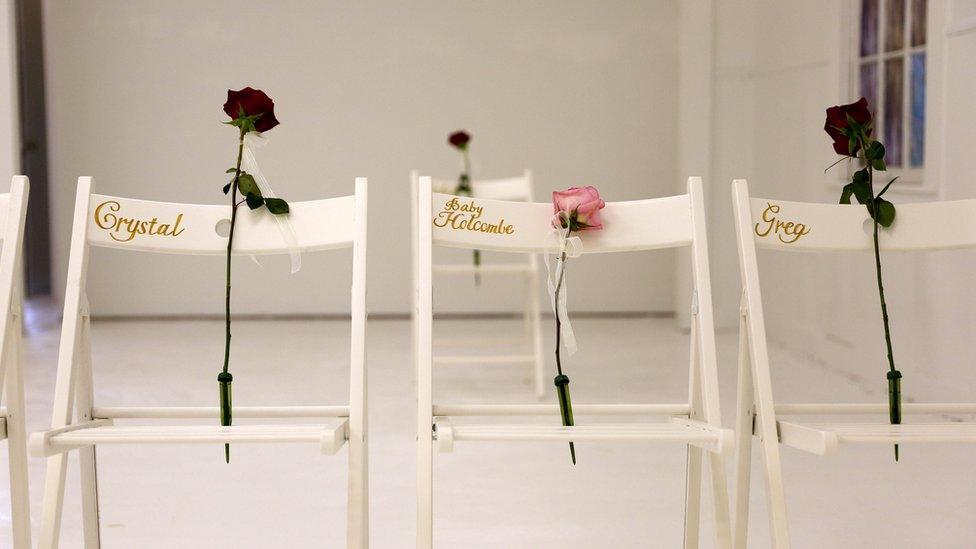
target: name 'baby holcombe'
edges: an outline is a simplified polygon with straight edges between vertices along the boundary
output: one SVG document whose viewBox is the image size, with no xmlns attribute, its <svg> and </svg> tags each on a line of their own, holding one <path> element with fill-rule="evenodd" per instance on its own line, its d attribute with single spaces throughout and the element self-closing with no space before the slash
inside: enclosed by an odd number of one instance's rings
<svg viewBox="0 0 976 549">
<path fill-rule="evenodd" d="M 432 222 L 435 227 L 448 228 L 455 230 L 464 230 L 503 235 L 511 235 L 515 233 L 514 225 L 506 223 L 504 218 L 495 223 L 485 222 L 480 219 L 484 213 L 484 207 L 479 205 L 474 200 L 463 201 L 458 197 L 453 197 L 445 203 L 442 210 L 438 212 Z"/>
</svg>

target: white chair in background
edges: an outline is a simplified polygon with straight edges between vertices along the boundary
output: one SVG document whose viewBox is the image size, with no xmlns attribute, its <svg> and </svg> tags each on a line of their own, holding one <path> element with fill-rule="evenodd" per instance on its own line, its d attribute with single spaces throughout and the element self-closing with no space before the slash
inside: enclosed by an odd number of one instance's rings
<svg viewBox="0 0 976 549">
<path fill-rule="evenodd" d="M 757 246 L 775 251 L 822 252 L 873 252 L 873 238 L 867 230 L 869 217 L 864 206 L 792 202 L 750 197 L 746 180 L 735 180 L 733 200 L 743 289 L 740 319 L 736 462 L 735 531 L 736 548 L 746 548 L 750 486 L 752 436 L 760 440 L 766 478 L 767 498 L 773 545 L 779 549 L 788 548 L 790 543 L 779 451 L 779 443 L 819 455 L 833 454 L 840 444 L 857 443 L 881 444 L 976 443 L 976 422 L 908 422 L 898 425 L 888 424 L 888 403 L 787 404 L 774 402 L 756 254 Z M 897 205 L 897 219 L 880 240 L 880 249 L 889 252 L 976 248 L 976 199 L 948 202 L 903 204 Z M 976 404 L 906 403 L 902 404 L 904 416 L 924 414 L 976 414 Z M 805 415 L 869 415 L 878 418 L 871 422 L 804 422 L 780 417 Z M 772 215 L 782 222 L 794 222 L 767 230 Z"/>
<path fill-rule="evenodd" d="M 528 253 L 539 253 L 553 246 L 551 235 L 552 204 L 548 203 L 526 203 L 475 198 L 478 205 L 483 207 L 482 222 L 497 224 L 502 218 L 511 231 L 481 232 L 441 226 L 446 205 L 455 198 L 468 202 L 470 198 L 433 193 L 430 177 L 419 177 L 419 199 L 417 296 L 418 436 L 418 492 L 417 547 L 426 549 L 433 545 L 433 449 L 448 453 L 456 443 L 481 441 L 493 443 L 535 441 L 566 442 L 611 442 L 638 441 L 678 443 L 687 447 L 687 480 L 685 518 L 685 547 L 698 547 L 703 450 L 708 453 L 718 548 L 731 547 L 731 529 L 723 455 L 732 451 L 733 431 L 721 427 L 704 212 L 700 178 L 689 178 L 688 194 L 665 198 L 607 204 L 602 213 L 604 230 L 580 233 L 583 253 L 624 252 L 669 248 L 690 247 L 695 291 L 692 308 L 688 401 L 670 404 L 574 404 L 575 426 L 562 427 L 557 405 L 452 404 L 434 400 L 432 393 L 432 246 Z M 456 424 L 453 419 L 467 416 L 549 416 L 552 424 Z M 666 421 L 622 424 L 588 423 L 586 416 L 662 416 Z"/>
<path fill-rule="evenodd" d="M 520 337 L 508 337 L 500 338 L 452 336 L 435 340 L 435 345 L 445 347 L 491 346 L 495 348 L 508 344 L 522 344 L 525 351 L 518 353 L 490 353 L 475 355 L 449 355 L 435 356 L 434 364 L 529 364 L 533 365 L 534 389 L 537 397 L 542 398 L 546 390 L 540 314 L 540 268 L 537 254 L 526 254 L 517 262 L 481 264 L 478 268 L 471 263 L 434 264 L 432 273 L 447 277 L 493 275 L 517 276 L 523 279 L 522 308 L 524 335 Z M 528 202 L 533 201 L 533 183 L 531 171 L 526 169 L 521 176 L 487 180 L 476 180 L 471 183 L 473 198 L 486 199 Z M 436 192 L 452 194 L 458 182 L 448 180 L 432 179 L 432 185 Z M 414 195 L 412 203 L 416 205 L 416 192 L 418 181 L 418 171 L 411 171 L 411 188 Z M 412 227 L 416 228 L 416 207 L 411 210 L 415 218 Z M 416 334 L 416 315 L 412 318 Z M 414 248 L 414 268 L 417 255 Z"/>
<path fill-rule="evenodd" d="M 352 248 L 351 334 L 349 404 L 328 406 L 234 406 L 233 415 L 240 423 L 227 427 L 217 425 L 218 407 L 119 407 L 95 405 L 94 399 L 90 344 L 90 320 L 86 295 L 89 249 L 93 246 L 154 253 L 224 256 L 228 240 L 217 232 L 217 224 L 226 224 L 231 209 L 227 206 L 166 203 L 92 194 L 92 178 L 82 176 L 78 182 L 51 430 L 31 434 L 30 445 L 32 455 L 48 458 L 39 548 L 46 549 L 58 547 L 68 451 L 77 450 L 80 457 L 85 548 L 100 547 L 95 451 L 96 445 L 141 444 L 185 444 L 306 443 L 319 446 L 323 454 L 335 454 L 347 441 L 349 449 L 347 547 L 358 549 L 368 547 L 367 399 L 365 351 L 365 303 L 367 211 L 367 179 L 356 178 L 355 195 L 323 200 L 291 203 L 289 216 L 300 248 L 303 252 Z M 269 212 L 244 209 L 238 211 L 234 253 L 256 255 L 288 253 L 289 247 Z M 116 419 L 209 418 L 213 423 L 205 425 L 113 425 Z M 129 232 L 142 221 L 155 220 L 169 225 L 163 234 L 139 233 Z M 319 424 L 297 423 L 249 424 L 249 419 L 320 418 Z M 134 226 L 120 220 L 136 220 Z"/>
<path fill-rule="evenodd" d="M 13 548 L 18 549 L 29 549 L 31 545 L 30 505 L 27 458 L 27 437 L 25 421 L 24 387 L 21 357 L 23 312 L 22 294 L 23 284 L 23 238 L 29 191 L 28 177 L 14 176 L 11 182 L 10 193 L 0 195 L 0 229 L 3 242 L 0 254 L 0 382 L 5 388 L 1 401 L 4 406 L 0 410 L 0 438 L 7 438 L 13 541 Z"/>
</svg>

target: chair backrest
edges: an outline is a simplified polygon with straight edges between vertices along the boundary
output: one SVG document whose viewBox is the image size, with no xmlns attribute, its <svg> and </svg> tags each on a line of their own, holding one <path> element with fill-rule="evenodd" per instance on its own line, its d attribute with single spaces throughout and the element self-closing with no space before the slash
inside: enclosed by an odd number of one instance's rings
<svg viewBox="0 0 976 549">
<path fill-rule="evenodd" d="M 551 224 L 553 209 L 552 203 L 530 203 L 454 196 L 432 192 L 432 179 L 420 176 L 418 196 L 419 215 L 417 252 L 417 315 L 422 326 L 418 327 L 418 360 L 420 368 L 428 370 L 429 380 L 430 354 L 429 324 L 431 316 L 431 259 L 433 246 L 531 253 L 556 250 L 557 242 Z M 700 357 L 704 365 L 703 380 L 706 386 L 705 404 L 709 414 L 718 414 L 713 323 L 701 179 L 694 177 L 688 179 L 688 194 L 662 198 L 622 202 L 608 202 L 601 212 L 603 230 L 579 233 L 582 253 L 626 252 L 691 246 L 696 300 Z"/>
<path fill-rule="evenodd" d="M 740 273 L 743 286 L 743 305 L 746 315 L 748 343 L 757 378 L 757 403 L 772 406 L 771 381 L 757 255 L 757 247 L 779 251 L 823 252 L 873 252 L 873 223 L 864 205 L 818 204 L 750 197 L 747 180 L 734 180 L 733 185 L 733 203 L 739 255 Z M 971 248 L 976 247 L 976 226 L 970 221 L 976 217 L 976 199 L 941 202 L 898 204 L 896 220 L 890 228 L 884 229 L 878 245 L 885 252 L 903 252 Z"/>
<path fill-rule="evenodd" d="M 86 308 L 85 288 L 87 280 L 89 247 L 93 246 L 152 253 L 220 256 L 226 253 L 227 240 L 226 231 L 219 231 L 218 224 L 229 223 L 230 206 L 185 204 L 139 200 L 92 193 L 92 177 L 80 177 L 78 181 L 65 302 L 65 319 L 81 314 Z M 353 282 L 351 304 L 353 324 L 353 355 L 357 353 L 365 328 L 365 266 L 367 223 L 367 178 L 355 178 L 355 195 L 321 200 L 290 203 L 289 217 L 299 249 L 305 251 L 353 248 Z M 253 211 L 240 206 L 235 228 L 234 253 L 260 255 L 289 253 L 291 246 L 270 213 L 264 209 Z M 353 356 L 352 369 L 362 369 L 362 361 Z"/>
<path fill-rule="evenodd" d="M 145 252 L 200 255 L 222 255 L 226 253 L 227 239 L 225 230 L 229 221 L 230 205 L 187 204 L 150 201 L 88 193 L 92 183 L 90 178 L 80 178 L 77 201 L 87 204 L 87 240 L 93 246 Z M 294 230 L 298 248 L 303 251 L 311 251 L 351 247 L 355 239 L 354 211 L 360 185 L 365 194 L 365 180 L 357 180 L 357 195 L 321 200 L 290 203 L 288 218 Z M 264 210 L 252 211 L 243 207 L 238 209 L 235 231 L 235 253 L 253 255 L 288 253 L 289 247 L 273 216 Z"/>
<path fill-rule="evenodd" d="M 531 202 L 534 198 L 534 189 L 531 169 L 525 169 L 522 175 L 512 177 L 489 179 L 479 179 L 471 182 L 472 194 L 475 198 L 482 198 L 500 200 Z M 457 179 L 431 178 L 432 190 L 437 193 L 452 194 L 457 185 Z M 414 169 L 411 173 L 411 180 L 412 188 L 416 188 L 420 173 Z"/>
<path fill-rule="evenodd" d="M 849 205 L 794 202 L 749 196 L 747 181 L 737 179 L 734 184 L 736 211 L 741 230 L 749 224 L 753 242 L 756 247 L 788 251 L 809 251 L 856 252 L 873 250 L 872 222 L 864 205 Z M 891 227 L 883 230 L 884 234 L 879 243 L 883 251 L 920 251 L 976 247 L 976 225 L 972 221 L 976 215 L 976 199 L 954 201 L 898 204 L 896 218 Z"/>
<path fill-rule="evenodd" d="M 553 207 L 551 203 L 527 203 L 464 197 L 446 194 L 432 193 L 431 200 L 433 243 L 440 246 L 516 252 L 541 252 L 556 246 L 552 227 Z M 585 253 L 635 251 L 686 246 L 693 242 L 691 199 L 689 194 L 671 197 L 625 202 L 608 203 L 601 213 L 605 229 L 579 233 Z"/>
<path fill-rule="evenodd" d="M 477 180 L 472 183 L 473 195 L 477 198 L 484 198 L 500 200 L 531 202 L 534 194 L 531 170 L 526 169 L 522 176 L 488 180 Z M 411 223 L 412 233 L 411 237 L 413 249 L 413 272 L 416 273 L 417 243 L 418 212 L 417 207 L 418 202 L 419 174 L 418 170 L 412 170 L 410 174 L 411 184 Z M 430 178 L 433 192 L 448 194 L 452 194 L 457 184 L 456 180 Z M 535 265 L 535 259 L 531 257 L 526 260 Z"/>
</svg>

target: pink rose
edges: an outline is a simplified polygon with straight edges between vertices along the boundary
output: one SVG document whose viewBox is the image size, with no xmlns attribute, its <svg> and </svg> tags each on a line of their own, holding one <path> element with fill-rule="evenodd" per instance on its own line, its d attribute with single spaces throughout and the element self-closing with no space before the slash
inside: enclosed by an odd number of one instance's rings
<svg viewBox="0 0 976 549">
<path fill-rule="evenodd" d="M 569 219 L 570 231 L 597 230 L 603 229 L 599 211 L 605 206 L 605 202 L 600 198 L 599 191 L 592 186 L 574 187 L 564 191 L 556 191 L 552 193 L 554 215 L 552 222 L 555 228 L 565 228 L 565 217 Z"/>
</svg>

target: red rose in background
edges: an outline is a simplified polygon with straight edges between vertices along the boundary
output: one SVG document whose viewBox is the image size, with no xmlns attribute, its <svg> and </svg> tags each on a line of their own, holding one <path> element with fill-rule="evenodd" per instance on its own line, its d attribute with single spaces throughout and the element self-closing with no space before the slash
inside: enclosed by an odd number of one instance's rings
<svg viewBox="0 0 976 549">
<path fill-rule="evenodd" d="M 464 150 L 467 146 L 471 138 L 469 134 L 462 130 L 451 133 L 448 140 L 449 144 L 459 149 Z"/>
<path fill-rule="evenodd" d="M 863 126 L 872 122 L 872 116 L 869 110 L 867 99 L 863 97 L 855 103 L 831 107 L 826 110 L 826 119 L 824 129 L 833 140 L 833 146 L 836 153 L 845 156 L 854 156 L 860 148 L 859 140 L 855 140 L 852 150 L 850 143 L 851 131 L 849 117 L 856 123 Z M 871 136 L 871 128 L 869 124 L 865 129 L 866 137 Z"/>
<path fill-rule="evenodd" d="M 262 91 L 248 87 L 238 90 L 228 90 L 228 96 L 223 108 L 225 113 L 233 119 L 240 118 L 241 110 L 247 117 L 257 117 L 254 121 L 254 129 L 259 132 L 264 132 L 276 127 L 280 123 L 274 115 L 274 101 Z"/>
</svg>

